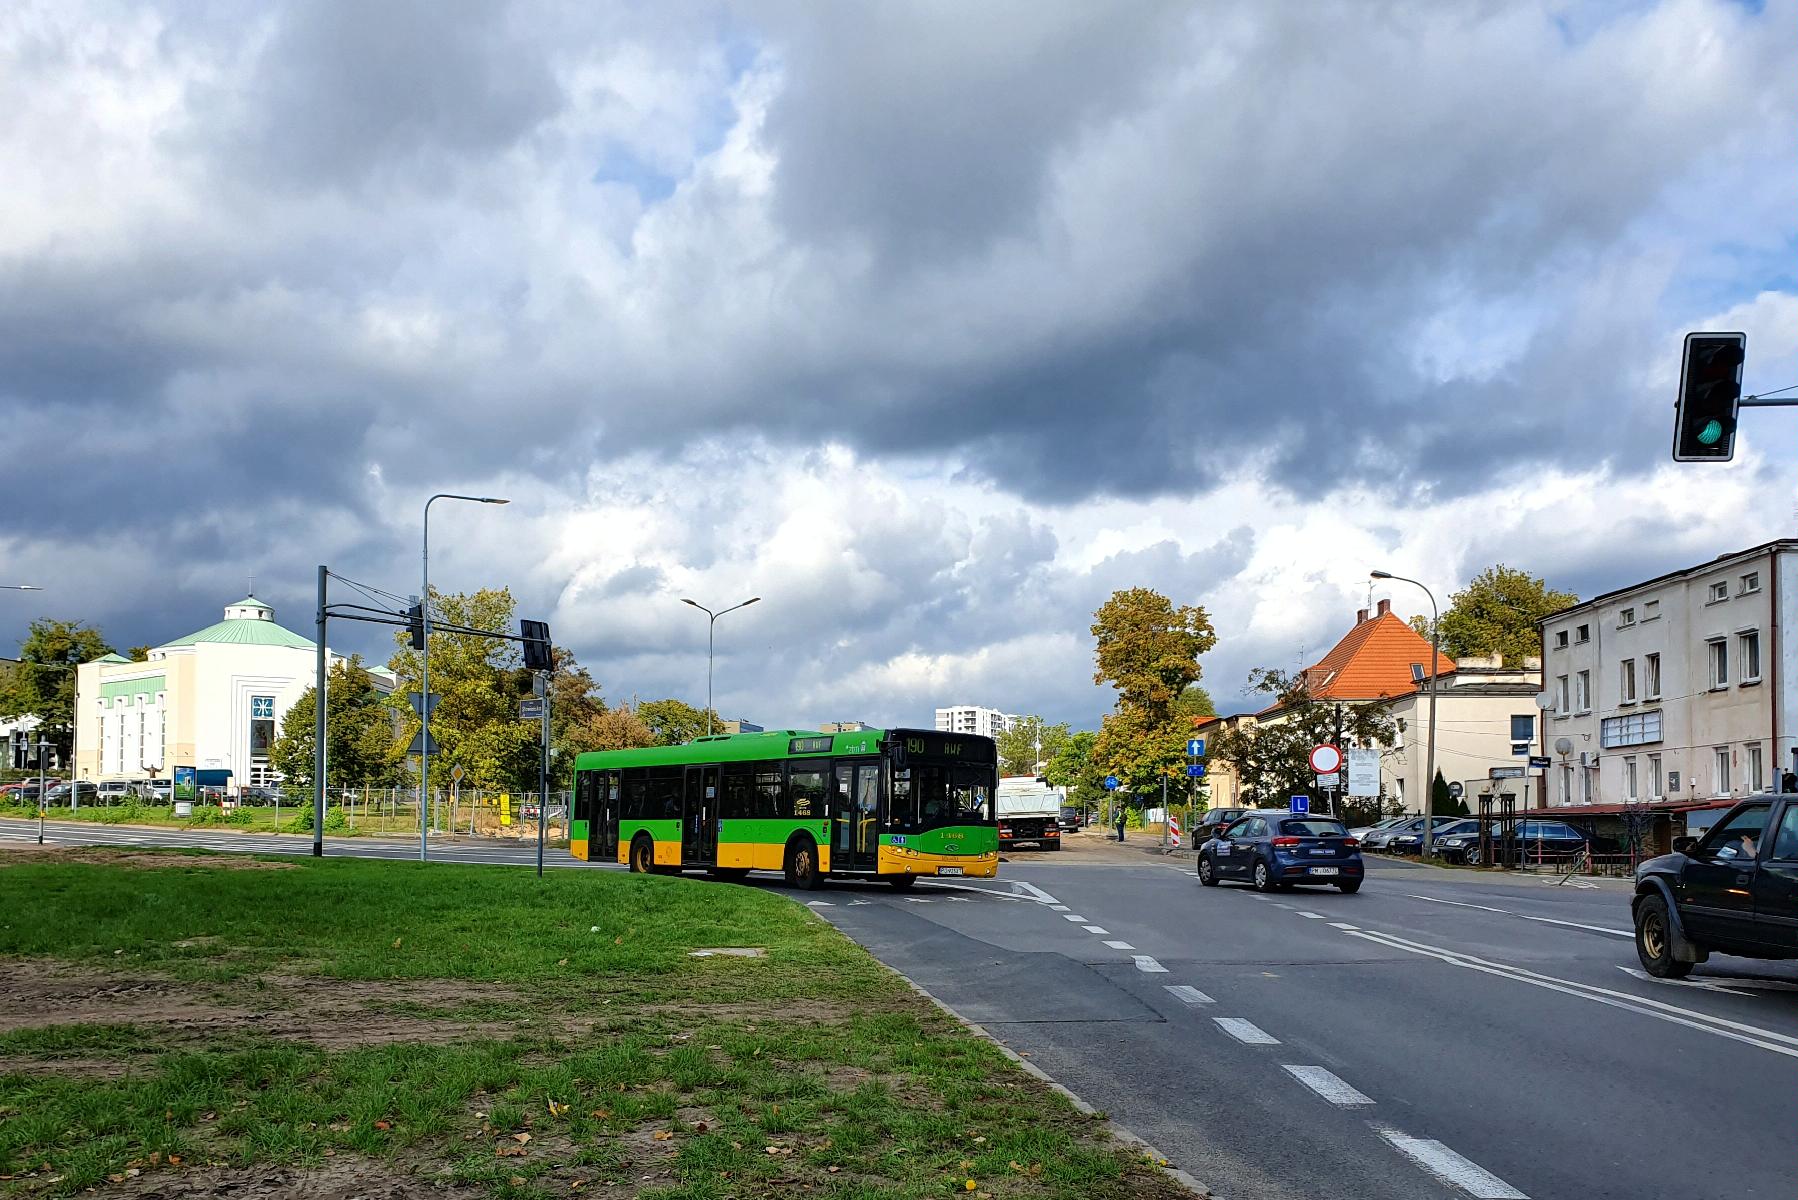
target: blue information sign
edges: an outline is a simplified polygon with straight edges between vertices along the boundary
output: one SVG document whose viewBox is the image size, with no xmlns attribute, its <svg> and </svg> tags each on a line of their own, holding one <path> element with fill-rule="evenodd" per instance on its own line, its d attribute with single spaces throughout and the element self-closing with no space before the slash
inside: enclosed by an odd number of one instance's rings
<svg viewBox="0 0 1798 1200">
<path fill-rule="evenodd" d="M 1120 781 L 1113 775 L 1108 775 L 1103 782 L 1103 786 L 1108 790 L 1114 790 L 1119 787 Z"/>
<path fill-rule="evenodd" d="M 1206 770 L 1204 764 L 1194 763 L 1187 766 L 1186 772 L 1189 777 L 1204 777 Z"/>
<path fill-rule="evenodd" d="M 1191 738 L 1187 744 L 1187 757 L 1197 758 L 1206 756 L 1206 746 L 1204 738 Z"/>
<path fill-rule="evenodd" d="M 1309 795 L 1291 795 L 1290 800 L 1290 811 L 1295 814 L 1308 814 L 1309 808 Z"/>
</svg>

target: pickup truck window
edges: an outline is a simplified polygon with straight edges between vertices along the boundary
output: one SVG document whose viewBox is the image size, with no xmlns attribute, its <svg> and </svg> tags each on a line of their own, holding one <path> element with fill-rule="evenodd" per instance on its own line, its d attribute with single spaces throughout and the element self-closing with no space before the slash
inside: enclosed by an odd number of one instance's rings
<svg viewBox="0 0 1798 1200">
<path fill-rule="evenodd" d="M 1769 806 L 1756 805 L 1740 811 L 1714 828 L 1699 847 L 1699 854 L 1726 859 L 1743 860 L 1755 857 L 1769 817 Z"/>
<path fill-rule="evenodd" d="M 1788 802 L 1773 842 L 1771 857 L 1778 860 L 1789 861 L 1798 860 L 1798 803 Z"/>
</svg>

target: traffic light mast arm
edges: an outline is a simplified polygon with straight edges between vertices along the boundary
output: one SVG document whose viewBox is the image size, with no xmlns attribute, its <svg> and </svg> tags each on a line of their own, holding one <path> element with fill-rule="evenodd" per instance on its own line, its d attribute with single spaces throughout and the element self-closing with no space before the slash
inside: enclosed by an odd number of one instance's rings
<svg viewBox="0 0 1798 1200">
<path fill-rule="evenodd" d="M 1798 397 L 1791 397 L 1780 399 L 1769 399 L 1762 396 L 1751 396 L 1742 397 L 1738 402 L 1738 407 L 1798 407 Z M 1778 389 L 1783 391 L 1792 389 Z"/>
</svg>

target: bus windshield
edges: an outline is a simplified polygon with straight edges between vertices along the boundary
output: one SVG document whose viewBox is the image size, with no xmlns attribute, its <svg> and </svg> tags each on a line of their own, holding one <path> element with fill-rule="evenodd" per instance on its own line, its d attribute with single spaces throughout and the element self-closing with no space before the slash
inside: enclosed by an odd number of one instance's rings
<svg viewBox="0 0 1798 1200">
<path fill-rule="evenodd" d="M 947 826 L 988 824 L 992 823 L 991 768 L 917 763 L 905 769 L 894 771 L 890 815 L 892 828 L 900 830 L 923 831 Z"/>
</svg>

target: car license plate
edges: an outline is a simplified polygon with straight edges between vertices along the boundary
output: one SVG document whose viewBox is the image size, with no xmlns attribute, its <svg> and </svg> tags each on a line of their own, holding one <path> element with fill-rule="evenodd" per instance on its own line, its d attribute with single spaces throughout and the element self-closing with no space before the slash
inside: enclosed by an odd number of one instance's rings
<svg viewBox="0 0 1798 1200">
<path fill-rule="evenodd" d="M 945 876 L 961 876 L 964 872 L 962 867 L 946 867 L 938 867 L 938 874 Z"/>
<path fill-rule="evenodd" d="M 1325 876 L 1333 876 L 1339 873 L 1338 867 L 1313 867 L 1309 869 L 1312 875 Z"/>
</svg>

